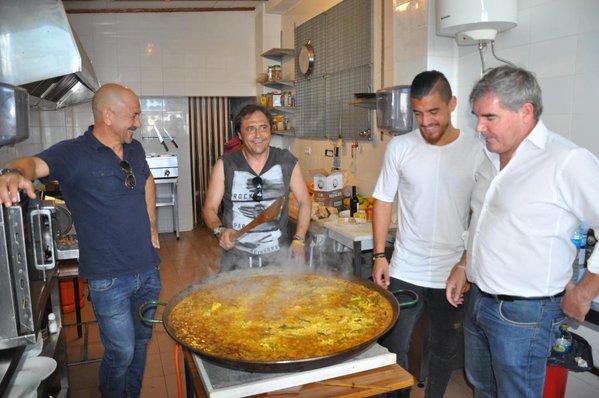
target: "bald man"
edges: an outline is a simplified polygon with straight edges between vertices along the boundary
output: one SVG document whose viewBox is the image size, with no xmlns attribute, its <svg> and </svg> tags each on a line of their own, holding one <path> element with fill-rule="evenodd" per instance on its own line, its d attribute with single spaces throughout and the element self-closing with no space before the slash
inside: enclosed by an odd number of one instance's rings
<svg viewBox="0 0 599 398">
<path fill-rule="evenodd" d="M 39 179 L 43 182 L 57 180 L 67 205 L 72 213 L 79 243 L 79 275 L 87 279 L 90 296 L 105 350 L 99 373 L 101 394 L 105 397 L 139 397 L 145 365 L 147 346 L 150 340 L 152 328 L 140 322 L 137 312 L 142 303 L 159 298 L 160 286 L 158 248 L 159 244 L 156 226 L 155 203 L 155 184 L 146 161 L 143 147 L 132 137 L 141 124 L 139 99 L 132 90 L 116 84 L 106 84 L 97 91 L 92 102 L 94 122 L 80 137 L 60 142 L 35 156 L 13 160 L 0 169 L 0 201 L 7 207 L 19 201 L 19 190 L 23 190 L 30 199 L 36 198 L 31 180 Z M 154 312 L 148 309 L 146 316 L 153 317 Z"/>
</svg>

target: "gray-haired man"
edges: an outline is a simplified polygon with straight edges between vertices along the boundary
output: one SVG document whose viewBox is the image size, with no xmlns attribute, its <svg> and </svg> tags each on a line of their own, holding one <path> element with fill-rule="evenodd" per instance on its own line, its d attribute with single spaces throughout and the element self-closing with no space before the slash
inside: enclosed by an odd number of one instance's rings
<svg viewBox="0 0 599 398">
<path fill-rule="evenodd" d="M 540 119 L 542 111 L 541 89 L 532 73 L 512 66 L 502 66 L 489 72 L 478 81 L 470 95 L 472 109 L 478 120 L 477 129 L 486 140 L 487 157 L 478 170 L 472 198 L 472 217 L 469 232 L 467 267 L 465 261 L 455 266 L 447 282 L 447 298 L 454 306 L 460 304 L 462 292 L 467 285 L 466 277 L 473 284 L 465 323 L 466 371 L 477 397 L 542 397 L 547 359 L 566 314 L 580 320 L 588 312 L 591 301 L 599 292 L 599 256 L 596 252 L 590 259 L 588 273 L 577 287 L 567 288 L 571 275 L 575 249 L 569 239 L 580 223 L 599 226 L 599 162 L 594 155 L 557 134 L 548 130 Z"/>
</svg>

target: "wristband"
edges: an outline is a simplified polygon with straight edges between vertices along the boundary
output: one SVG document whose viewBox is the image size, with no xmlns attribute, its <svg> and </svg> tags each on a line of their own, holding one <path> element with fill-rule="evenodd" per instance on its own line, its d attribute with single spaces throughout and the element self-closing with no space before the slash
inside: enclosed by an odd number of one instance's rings
<svg viewBox="0 0 599 398">
<path fill-rule="evenodd" d="M 372 258 L 373 260 L 374 261 L 379 258 L 385 258 L 385 253 L 383 252 L 377 252 L 379 253 L 374 253 Z"/>
<path fill-rule="evenodd" d="M 292 244 L 298 244 L 302 246 L 305 246 L 305 244 L 303 240 L 297 239 L 293 239 L 292 242 Z"/>
<path fill-rule="evenodd" d="M 11 173 L 18 174 L 22 176 L 22 173 L 20 169 L 16 168 L 0 168 L 0 176 Z"/>
<path fill-rule="evenodd" d="M 293 236 L 293 240 L 301 241 L 303 243 L 305 240 L 305 238 L 301 237 L 301 236 L 297 234 Z"/>
<path fill-rule="evenodd" d="M 463 269 L 465 272 L 466 270 L 466 266 L 460 264 L 456 264 L 455 268 L 456 267 Z"/>
</svg>

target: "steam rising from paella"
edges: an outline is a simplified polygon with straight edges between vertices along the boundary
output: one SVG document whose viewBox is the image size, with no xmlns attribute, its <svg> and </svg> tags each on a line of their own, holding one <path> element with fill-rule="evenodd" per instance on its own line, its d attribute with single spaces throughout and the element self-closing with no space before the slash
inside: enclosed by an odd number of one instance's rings
<svg viewBox="0 0 599 398">
<path fill-rule="evenodd" d="M 176 337 L 196 351 L 220 358 L 257 362 L 289 361 L 327 356 L 353 348 L 383 333 L 393 320 L 393 309 L 389 301 L 378 292 L 361 284 L 340 278 L 314 274 L 276 275 L 254 275 L 244 279 L 242 284 L 237 280 L 216 281 L 192 293 L 174 306 L 169 320 L 175 331 Z"/>
</svg>

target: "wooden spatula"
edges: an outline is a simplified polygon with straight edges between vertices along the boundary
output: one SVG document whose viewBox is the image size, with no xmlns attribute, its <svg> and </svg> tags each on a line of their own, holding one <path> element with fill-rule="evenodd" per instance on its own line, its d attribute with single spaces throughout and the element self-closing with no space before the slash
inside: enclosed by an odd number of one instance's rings
<svg viewBox="0 0 599 398">
<path fill-rule="evenodd" d="M 233 233 L 231 237 L 231 241 L 235 241 L 245 234 L 259 225 L 264 223 L 278 218 L 281 212 L 284 199 L 283 197 L 279 197 L 267 208 L 253 220 L 241 229 Z"/>
</svg>

